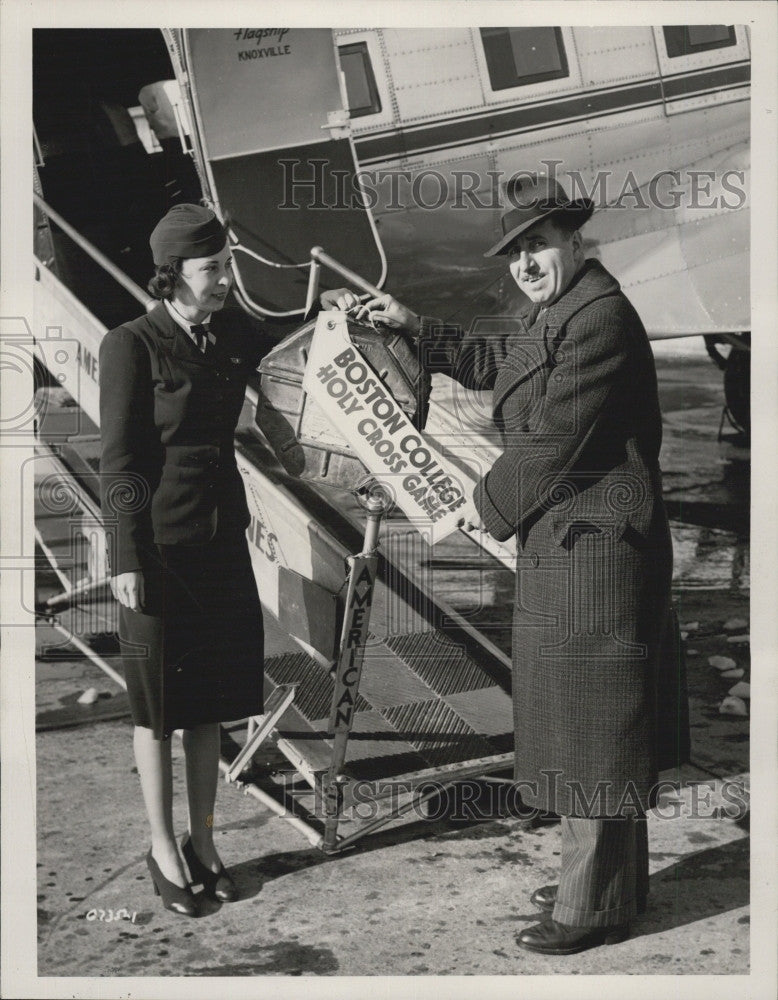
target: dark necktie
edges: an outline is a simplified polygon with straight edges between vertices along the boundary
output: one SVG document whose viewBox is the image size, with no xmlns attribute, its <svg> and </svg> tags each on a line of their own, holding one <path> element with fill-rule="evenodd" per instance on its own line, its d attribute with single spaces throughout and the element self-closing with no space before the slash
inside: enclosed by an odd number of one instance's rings
<svg viewBox="0 0 778 1000">
<path fill-rule="evenodd" d="M 209 337 L 210 332 L 208 327 L 203 324 L 195 324 L 190 327 L 190 331 L 200 352 L 205 352 L 207 346 L 211 338 Z"/>
</svg>

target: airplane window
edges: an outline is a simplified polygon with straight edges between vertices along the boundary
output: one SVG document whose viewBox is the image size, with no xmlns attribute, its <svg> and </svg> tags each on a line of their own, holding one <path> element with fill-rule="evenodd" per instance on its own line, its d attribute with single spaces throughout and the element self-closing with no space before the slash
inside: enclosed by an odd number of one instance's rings
<svg viewBox="0 0 778 1000">
<path fill-rule="evenodd" d="M 560 29 L 556 27 L 516 28 L 490 28 L 480 29 L 492 89 L 496 91 L 568 76 L 568 66 Z"/>
<path fill-rule="evenodd" d="M 721 25 L 681 25 L 663 27 L 664 34 L 668 57 L 673 58 L 694 54 L 722 47 L 734 46 L 736 42 L 734 27 Z"/>
<path fill-rule="evenodd" d="M 339 47 L 340 63 L 345 76 L 346 88 L 349 107 L 349 114 L 353 118 L 377 113 L 381 111 L 382 107 L 366 42 L 359 42 Z"/>
</svg>

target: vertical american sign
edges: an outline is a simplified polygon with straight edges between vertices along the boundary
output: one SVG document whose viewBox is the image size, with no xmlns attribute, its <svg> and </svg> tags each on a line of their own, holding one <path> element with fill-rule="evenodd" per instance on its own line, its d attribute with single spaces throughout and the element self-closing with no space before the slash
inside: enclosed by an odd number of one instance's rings
<svg viewBox="0 0 778 1000">
<path fill-rule="evenodd" d="M 377 555 L 361 554 L 351 558 L 351 569 L 347 591 L 339 660 L 337 665 L 334 690 L 327 735 L 335 736 L 339 733 L 347 733 L 351 729 L 360 679 L 375 584 L 377 565 Z"/>
</svg>

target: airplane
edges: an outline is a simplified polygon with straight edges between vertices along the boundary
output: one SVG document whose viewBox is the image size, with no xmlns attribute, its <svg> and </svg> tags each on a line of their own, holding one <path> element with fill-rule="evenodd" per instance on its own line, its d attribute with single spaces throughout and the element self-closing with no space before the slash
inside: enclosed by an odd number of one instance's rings
<svg viewBox="0 0 778 1000">
<path fill-rule="evenodd" d="M 57 331 L 54 346 L 40 343 L 42 361 L 98 425 L 97 355 L 103 334 L 150 302 L 142 289 L 152 270 L 147 234 L 172 203 L 203 200 L 228 222 L 235 266 L 233 308 L 271 348 L 302 325 L 315 291 L 338 286 L 351 275 L 368 288 L 388 288 L 415 310 L 463 324 L 501 324 L 521 310 L 521 294 L 500 261 L 482 257 L 498 232 L 506 181 L 528 170 L 555 171 L 572 196 L 591 195 L 597 208 L 585 231 L 586 252 L 614 270 L 654 339 L 703 335 L 714 360 L 723 368 L 727 412 L 736 429 L 749 429 L 749 34 L 745 26 L 685 25 L 665 27 L 543 27 L 415 29 L 34 29 L 33 82 L 36 331 Z M 433 392 L 428 431 L 461 441 L 460 410 L 440 389 Z M 472 455 L 496 455 L 485 403 L 473 403 L 467 438 Z M 264 540 L 285 530 L 283 516 L 254 534 Z M 273 492 L 254 469 L 256 496 Z M 256 553 L 274 573 L 273 547 Z M 507 564 L 511 555 L 493 546 L 493 554 Z"/>
<path fill-rule="evenodd" d="M 228 224 L 236 267 L 231 307 L 272 350 L 290 348 L 305 334 L 314 293 L 356 279 L 363 288 L 386 288 L 416 310 L 462 324 L 506 322 L 523 304 L 502 263 L 481 256 L 497 235 L 506 182 L 524 170 L 553 170 L 572 195 L 592 195 L 598 207 L 585 232 L 587 252 L 615 271 L 654 339 L 703 335 L 724 372 L 727 406 L 735 426 L 748 428 L 748 296 L 749 38 L 745 26 L 374 29 L 35 29 L 33 33 L 34 205 L 34 325 L 43 402 L 39 458 L 88 484 L 99 453 L 98 352 L 103 335 L 150 303 L 143 288 L 152 270 L 147 234 L 172 203 L 203 200 Z M 333 596 L 343 588 L 344 565 L 365 522 L 357 500 L 287 474 L 257 431 L 261 386 L 252 383 L 235 447 L 252 517 L 248 535 L 252 563 L 268 619 L 267 674 L 286 699 L 290 668 L 308 671 L 315 692 L 333 663 Z M 464 670 L 490 670 L 474 687 L 487 700 L 492 738 L 465 760 L 415 764 L 411 786 L 431 774 L 444 781 L 502 769 L 510 762 L 510 700 L 503 681 L 511 664 L 496 631 L 441 598 L 403 523 L 386 526 L 380 589 L 370 628 L 392 677 L 430 663 L 420 638 L 436 651 L 453 623 Z M 338 788 L 345 750 L 329 758 L 319 715 L 311 721 L 303 712 L 311 694 L 279 704 L 278 746 L 313 789 Z M 487 459 L 497 448 L 474 404 L 466 435 L 438 387 L 433 390 L 427 433 L 464 442 L 455 457 L 464 478 L 473 472 L 466 453 Z M 478 558 L 457 548 L 458 562 L 513 567 L 515 550 L 481 536 Z M 70 529 L 101 542 L 93 496 Z M 73 593 L 105 584 L 105 561 L 89 557 L 94 568 Z M 462 704 L 449 716 L 456 727 L 470 710 L 476 736 L 485 710 Z M 339 840 L 332 824 L 322 843 L 328 851 L 346 847 L 358 834 Z M 315 608 L 303 629 L 289 618 L 294 603 Z M 398 730 L 390 747 L 401 763 L 408 733 Z M 346 764 L 354 769 L 367 754 L 365 738 Z M 56 402 L 62 389 L 78 404 L 77 412 Z M 250 730 L 241 761 L 254 747 Z"/>
<path fill-rule="evenodd" d="M 505 183 L 525 171 L 554 172 L 573 196 L 591 195 L 597 208 L 585 231 L 586 251 L 615 272 L 653 339 L 703 335 L 712 358 L 723 370 L 728 416 L 737 429 L 749 427 L 749 28 L 743 25 L 679 25 L 662 27 L 518 27 L 318 29 L 294 28 L 178 29 L 36 29 L 34 33 L 34 102 L 37 179 L 43 199 L 141 286 L 151 271 L 146 235 L 171 202 L 203 199 L 230 222 L 235 262 L 235 301 L 275 341 L 302 322 L 310 295 L 313 245 L 419 311 L 463 324 L 516 314 L 523 298 L 500 261 L 481 256 L 498 233 Z M 42 214 L 36 228 L 42 256 L 78 295 L 91 285 L 98 316 L 111 326 L 133 308 Z M 336 274 L 320 274 L 322 289 L 343 283 Z"/>
</svg>

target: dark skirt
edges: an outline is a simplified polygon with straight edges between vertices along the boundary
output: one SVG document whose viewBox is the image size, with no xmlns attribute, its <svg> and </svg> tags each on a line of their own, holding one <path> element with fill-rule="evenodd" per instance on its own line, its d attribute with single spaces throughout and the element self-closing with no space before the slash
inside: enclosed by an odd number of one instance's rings
<svg viewBox="0 0 778 1000">
<path fill-rule="evenodd" d="M 206 545 L 155 546 L 145 554 L 144 568 L 145 599 L 142 613 L 120 607 L 119 634 L 133 724 L 151 729 L 157 739 L 165 739 L 173 730 L 191 728 L 199 724 L 237 720 L 263 712 L 263 618 L 244 532 L 218 535 Z"/>
</svg>

